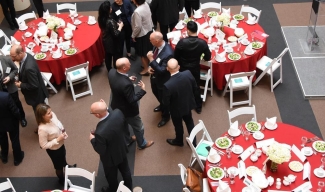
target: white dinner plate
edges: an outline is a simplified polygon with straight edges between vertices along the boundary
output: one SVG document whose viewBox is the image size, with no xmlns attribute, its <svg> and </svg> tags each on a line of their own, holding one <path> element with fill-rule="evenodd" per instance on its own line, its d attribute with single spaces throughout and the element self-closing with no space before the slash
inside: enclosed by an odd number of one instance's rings
<svg viewBox="0 0 325 192">
<path fill-rule="evenodd" d="M 246 48 L 244 52 L 246 55 L 252 55 L 256 52 L 255 51 L 254 49 L 252 53 L 247 53 Z"/>
<path fill-rule="evenodd" d="M 202 15 L 194 15 L 193 17 L 196 19 L 202 18 Z"/>
<path fill-rule="evenodd" d="M 215 164 L 213 163 L 217 163 L 221 160 L 221 156 L 219 154 L 217 157 L 214 161 L 210 159 L 212 158 L 210 157 L 212 156 L 208 155 L 208 158 L 207 158 L 209 162 Z"/>
<path fill-rule="evenodd" d="M 247 43 L 244 43 L 242 40 L 241 43 L 241 44 L 246 46 L 250 44 L 250 42 L 248 40 Z"/>
<path fill-rule="evenodd" d="M 70 49 L 65 50 L 65 52 L 64 52 L 66 55 L 73 55 L 77 53 L 77 49 L 73 48 L 68 48 Z M 74 53 L 70 54 L 68 52 L 68 50 L 74 50 Z"/>
<path fill-rule="evenodd" d="M 259 132 L 255 132 L 254 131 L 253 136 L 256 140 L 262 140 L 264 138 L 264 134 L 262 132 L 258 131 Z"/>
<path fill-rule="evenodd" d="M 246 168 L 246 174 L 251 177 L 254 172 L 260 169 L 255 166 L 250 166 Z"/>
<path fill-rule="evenodd" d="M 309 156 L 313 155 L 313 151 L 311 147 L 303 147 L 301 150 L 301 151 L 305 156 Z"/>
<path fill-rule="evenodd" d="M 28 32 L 27 32 L 23 35 L 26 37 L 31 37 L 32 35 L 32 33 Z"/>
<path fill-rule="evenodd" d="M 234 176 L 237 176 L 239 173 L 239 171 L 236 167 L 232 166 L 233 167 L 229 167 L 227 170 L 227 172 L 230 176 L 231 171 L 234 170 Z"/>
<path fill-rule="evenodd" d="M 61 54 L 57 56 L 56 57 L 53 53 L 52 58 L 57 59 L 61 57 L 62 56 L 62 52 Z"/>
<path fill-rule="evenodd" d="M 266 129 L 271 130 L 275 130 L 278 126 L 279 125 L 275 124 L 272 126 L 271 127 L 268 123 L 264 123 L 266 124 L 264 125 Z"/>
<path fill-rule="evenodd" d="M 220 137 L 216 139 L 215 143 L 217 147 L 221 149 L 225 149 L 231 146 L 232 145 L 232 141 L 227 137 Z M 218 144 L 219 141 L 223 142 L 221 143 L 223 144 Z"/>
<path fill-rule="evenodd" d="M 316 151 L 321 153 L 325 153 L 325 149 L 323 150 L 317 149 L 316 144 L 323 145 L 325 145 L 325 141 L 315 141 L 312 145 L 312 146 Z"/>
<path fill-rule="evenodd" d="M 324 178 L 325 176 L 325 171 L 321 168 L 315 168 L 317 169 L 313 169 L 315 170 L 313 171 L 316 177 L 317 176 L 319 178 Z M 321 171 L 324 173 L 321 175 L 317 172 Z"/>
<path fill-rule="evenodd" d="M 292 161 L 289 163 L 289 167 L 292 171 L 297 172 L 301 172 L 303 170 L 303 166 L 302 163 L 301 163 L 298 161 Z"/>
<path fill-rule="evenodd" d="M 233 137 L 236 137 L 240 135 L 241 133 L 241 132 L 238 128 L 237 133 L 233 134 L 230 133 L 230 129 L 228 129 L 228 134 Z"/>
<path fill-rule="evenodd" d="M 261 124 L 253 121 L 249 121 L 251 122 L 247 122 L 245 125 L 245 127 L 248 131 L 253 132 L 260 131 L 261 127 Z M 249 123 L 250 124 L 256 124 L 257 125 L 257 129 L 256 127 L 257 130 L 253 130 L 250 128 L 248 128 Z"/>
<path fill-rule="evenodd" d="M 27 25 L 24 27 L 18 29 L 22 31 L 23 31 L 29 28 L 28 27 Z"/>
<path fill-rule="evenodd" d="M 240 154 L 243 152 L 243 147 L 242 147 L 239 145 L 234 145 L 232 149 L 232 152 L 239 155 Z"/>
<path fill-rule="evenodd" d="M 46 58 L 46 54 L 45 53 L 38 53 L 34 55 L 34 58 L 37 60 L 41 60 L 45 58 Z M 41 55 L 43 56 L 39 58 L 38 59 L 38 55 L 42 54 Z"/>
<path fill-rule="evenodd" d="M 221 180 L 224 176 L 225 174 L 222 168 L 218 167 L 211 167 L 208 171 L 208 177 L 213 180 Z M 211 173 L 210 172 L 214 169 L 218 169 L 222 172 L 220 177 L 216 178 L 211 176 Z"/>
</svg>

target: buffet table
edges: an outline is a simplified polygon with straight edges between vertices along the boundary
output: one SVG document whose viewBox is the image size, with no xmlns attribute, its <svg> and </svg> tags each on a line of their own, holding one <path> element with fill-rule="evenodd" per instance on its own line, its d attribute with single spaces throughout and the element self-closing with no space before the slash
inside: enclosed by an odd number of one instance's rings
<svg viewBox="0 0 325 192">
<path fill-rule="evenodd" d="M 310 177 L 310 181 L 313 187 L 311 191 L 316 191 L 318 183 L 318 181 L 325 181 L 324 176 L 318 177 L 314 174 L 314 170 L 320 167 L 321 161 L 322 153 L 317 152 L 316 154 L 312 153 L 306 158 L 305 162 L 301 162 L 294 152 L 291 151 L 291 157 L 290 161 L 279 164 L 276 172 L 271 172 L 269 165 L 267 168 L 265 173 L 266 177 L 272 176 L 275 179 L 274 184 L 262 190 L 263 191 L 272 190 L 291 191 L 299 186 L 304 183 L 309 179 L 303 180 L 303 171 L 297 172 L 291 170 L 289 163 L 293 161 L 298 161 L 304 164 L 307 162 L 309 162 L 311 166 Z M 309 138 L 316 137 L 311 133 L 298 127 L 282 123 L 277 123 L 278 127 L 274 130 L 270 130 L 266 129 L 262 132 L 264 135 L 263 141 L 264 140 L 272 138 L 277 142 L 287 144 L 291 146 L 295 145 L 300 151 L 302 142 L 301 140 L 302 136 Z M 228 168 L 233 166 L 237 168 L 237 164 L 240 160 L 239 156 L 231 151 L 231 157 L 227 159 L 227 155 L 222 155 L 219 163 L 221 163 L 220 167 L 224 170 L 224 167 Z M 250 146 L 253 145 L 256 150 L 256 147 L 255 143 L 259 140 L 254 139 L 252 135 L 250 135 L 247 141 L 241 134 L 233 139 L 233 144 L 234 142 L 238 145 L 242 146 L 244 151 Z M 244 178 L 240 179 L 237 174 L 234 180 L 235 180 L 235 184 L 230 184 L 230 179 L 224 177 L 221 181 L 227 181 L 232 191 L 241 191 L 246 186 L 243 182 Z M 246 168 L 250 166 L 255 166 L 261 170 L 263 166 L 263 162 L 268 158 L 263 152 L 256 162 L 253 162 L 249 157 L 244 161 Z M 287 186 L 282 183 L 284 176 L 288 176 L 290 174 L 297 176 L 294 182 Z M 208 181 L 210 186 L 211 191 L 215 192 L 218 187 L 216 185 L 216 180 L 213 180 L 208 177 Z M 207 174 L 208 170 L 212 167 L 216 167 L 216 164 L 212 164 L 207 159 L 205 167 L 205 173 Z M 276 189 L 276 179 L 280 177 L 282 185 L 280 189 Z M 304 146 L 308 147 L 312 147 L 313 142 L 309 142 Z M 251 180 L 252 178 L 247 175 L 247 178 Z M 226 153 L 226 150 L 220 149 L 222 151 Z M 215 143 L 213 148 L 217 148 Z"/>
<path fill-rule="evenodd" d="M 77 52 L 74 54 L 69 56 L 64 53 L 63 52 L 61 57 L 56 59 L 52 58 L 50 51 L 46 51 L 46 58 L 37 61 L 39 67 L 41 72 L 51 72 L 53 75 L 51 80 L 57 84 L 59 84 L 66 79 L 65 74 L 65 69 L 89 61 L 89 70 L 91 70 L 94 66 L 101 65 L 103 61 L 104 57 L 104 49 L 102 44 L 101 33 L 100 29 L 97 23 L 92 25 L 87 24 L 88 16 L 80 16 L 76 17 L 83 23 L 77 25 L 77 29 L 73 32 L 73 36 L 71 40 L 75 41 L 74 42 L 74 47 L 77 48 Z M 33 34 L 37 27 L 38 23 L 46 21 L 41 18 L 35 20 L 28 23 L 29 28 L 23 31 L 19 29 L 13 36 L 19 41 L 20 41 L 23 46 L 27 46 L 29 42 L 34 42 L 33 35 L 29 37 L 25 37 L 26 41 L 22 41 L 22 37 L 27 31 Z M 73 23 L 71 19 L 68 14 L 56 14 L 55 16 L 63 19 L 67 23 Z M 64 28 L 58 28 L 58 35 L 63 38 L 64 32 Z M 36 53 L 40 52 L 41 46 L 35 45 L 33 52 Z M 34 29 L 30 26 L 32 25 L 36 26 Z M 54 51 L 58 48 L 56 47 L 52 50 Z"/>
</svg>

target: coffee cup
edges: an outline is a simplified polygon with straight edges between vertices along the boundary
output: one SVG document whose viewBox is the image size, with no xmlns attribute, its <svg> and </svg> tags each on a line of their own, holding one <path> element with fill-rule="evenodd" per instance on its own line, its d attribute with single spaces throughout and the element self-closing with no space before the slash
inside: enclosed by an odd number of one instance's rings
<svg viewBox="0 0 325 192">
<path fill-rule="evenodd" d="M 258 157 L 260 157 L 262 153 L 262 150 L 261 149 L 257 149 L 255 152 L 255 155 Z"/>
<path fill-rule="evenodd" d="M 271 176 L 270 175 L 267 179 L 269 183 L 269 186 L 272 186 L 274 183 L 274 178 Z"/>
<path fill-rule="evenodd" d="M 283 184 L 286 186 L 290 185 L 290 182 L 286 180 L 283 180 Z"/>
<path fill-rule="evenodd" d="M 256 162 L 258 159 L 257 155 L 253 154 L 250 156 L 250 159 L 254 162 Z"/>
<path fill-rule="evenodd" d="M 241 152 L 240 151 L 240 147 L 236 145 L 233 147 L 233 151 L 237 153 Z"/>
</svg>

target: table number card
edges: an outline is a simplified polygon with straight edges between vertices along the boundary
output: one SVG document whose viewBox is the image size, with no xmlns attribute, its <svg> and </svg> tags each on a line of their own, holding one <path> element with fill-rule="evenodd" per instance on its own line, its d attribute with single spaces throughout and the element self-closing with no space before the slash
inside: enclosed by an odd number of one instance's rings
<svg viewBox="0 0 325 192">
<path fill-rule="evenodd" d="M 239 177 L 239 178 L 246 177 L 246 168 L 245 164 L 242 160 L 238 162 Z"/>
<path fill-rule="evenodd" d="M 309 162 L 308 162 L 304 164 L 303 175 L 303 180 L 307 179 L 307 177 L 309 181 L 310 179 L 310 173 L 311 167 Z"/>
<path fill-rule="evenodd" d="M 34 39 L 35 43 L 39 46 L 41 43 L 40 39 L 36 36 L 35 38 L 34 36 Z"/>
<path fill-rule="evenodd" d="M 274 141 L 274 138 L 269 138 L 271 139 L 267 139 L 265 140 L 259 141 L 255 143 L 257 148 L 262 148 L 263 146 L 267 146 L 271 145 Z"/>
<path fill-rule="evenodd" d="M 228 44 L 223 44 L 223 49 L 231 48 L 232 47 Z"/>
<path fill-rule="evenodd" d="M 234 47 L 238 44 L 236 42 L 232 42 L 230 43 L 229 44 L 230 47 Z"/>
<path fill-rule="evenodd" d="M 216 37 L 218 41 L 220 41 L 224 40 L 225 36 L 225 33 L 223 32 L 219 29 L 217 29 L 216 32 Z"/>
<path fill-rule="evenodd" d="M 306 182 L 296 188 L 291 191 L 296 192 L 304 192 L 309 191 L 310 188 L 311 190 L 312 186 L 312 185 L 310 181 Z"/>
<path fill-rule="evenodd" d="M 306 160 L 306 156 L 303 154 L 301 152 L 295 145 L 292 145 L 291 149 L 302 162 L 304 162 Z"/>
<path fill-rule="evenodd" d="M 238 42 L 240 42 L 244 39 L 247 39 L 248 37 L 247 33 L 244 34 L 244 35 L 239 38 L 238 37 Z"/>
<path fill-rule="evenodd" d="M 67 28 L 70 28 L 72 30 L 76 30 L 76 26 L 70 23 L 67 23 Z"/>
<path fill-rule="evenodd" d="M 261 192 L 261 189 L 257 186 L 250 180 L 246 177 L 245 178 L 243 182 L 247 187 L 251 189 L 252 192 Z"/>
<path fill-rule="evenodd" d="M 58 38 L 58 34 L 52 30 L 51 33 L 50 39 L 57 39 Z"/>
<path fill-rule="evenodd" d="M 249 147 L 239 156 L 243 161 L 247 159 L 247 157 L 249 157 L 255 150 L 254 146 L 252 145 Z"/>
</svg>

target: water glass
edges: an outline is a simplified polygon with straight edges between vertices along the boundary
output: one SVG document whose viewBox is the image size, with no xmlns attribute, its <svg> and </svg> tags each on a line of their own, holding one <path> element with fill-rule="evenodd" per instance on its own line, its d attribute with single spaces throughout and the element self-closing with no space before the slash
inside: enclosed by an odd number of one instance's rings
<svg viewBox="0 0 325 192">
<path fill-rule="evenodd" d="M 74 40 L 70 40 L 71 46 L 72 47 L 74 47 Z"/>
<path fill-rule="evenodd" d="M 234 184 L 235 182 L 235 170 L 231 169 L 229 175 L 230 180 L 230 184 Z"/>
<path fill-rule="evenodd" d="M 325 157 L 322 157 L 321 160 L 321 168 L 324 169 L 325 165 Z"/>
<path fill-rule="evenodd" d="M 227 157 L 227 158 L 231 158 L 231 151 L 232 149 L 230 147 L 226 149 Z"/>
<path fill-rule="evenodd" d="M 301 139 L 302 144 L 300 145 L 303 147 L 305 147 L 305 145 L 307 142 L 307 137 L 303 136 Z"/>
<path fill-rule="evenodd" d="M 238 41 L 237 51 L 239 51 L 241 47 L 241 43 L 239 42 Z"/>
<path fill-rule="evenodd" d="M 249 140 L 250 132 L 248 131 L 244 131 L 244 136 L 246 141 L 248 141 Z"/>
<path fill-rule="evenodd" d="M 252 42 L 256 41 L 255 40 L 255 37 L 256 33 L 254 32 L 251 33 Z"/>
<path fill-rule="evenodd" d="M 318 187 L 317 192 L 322 192 L 325 185 L 324 181 L 319 181 L 318 183 Z"/>
</svg>

